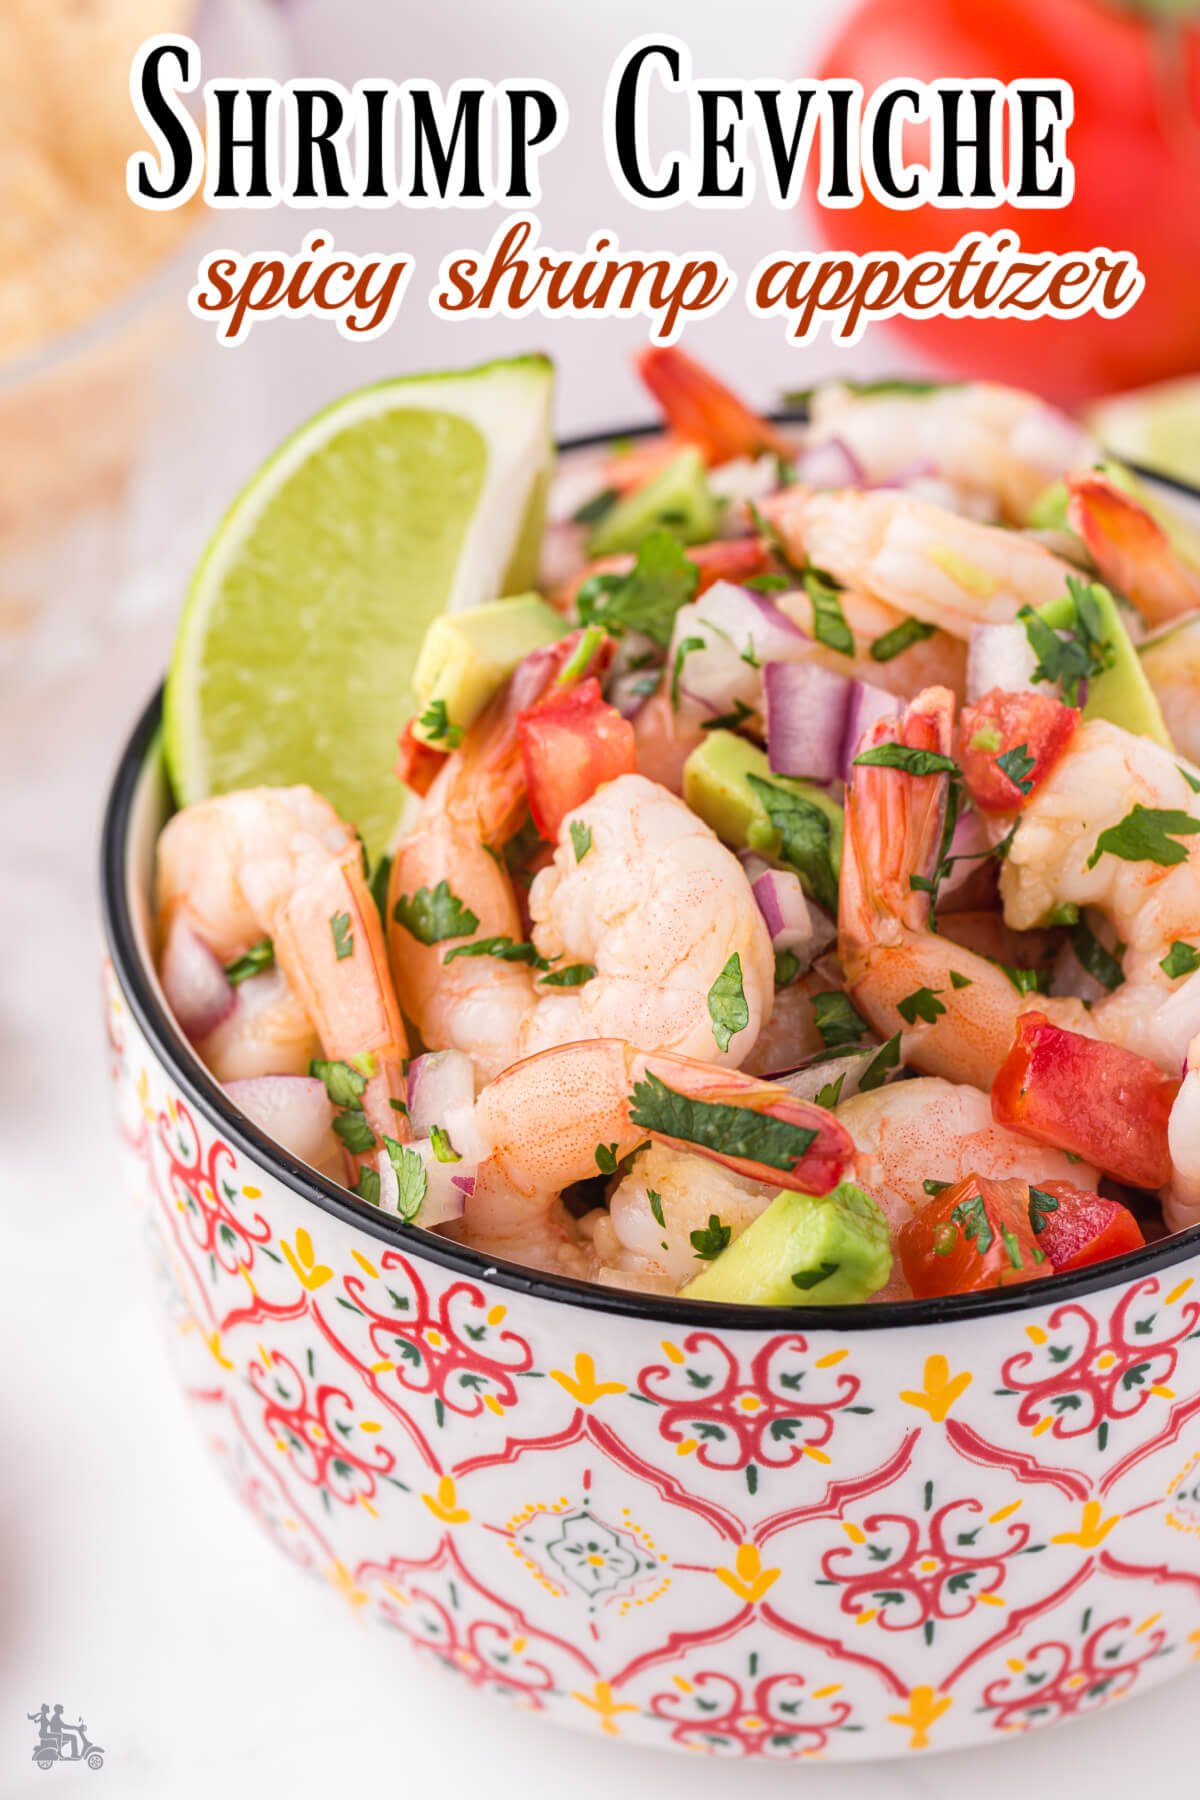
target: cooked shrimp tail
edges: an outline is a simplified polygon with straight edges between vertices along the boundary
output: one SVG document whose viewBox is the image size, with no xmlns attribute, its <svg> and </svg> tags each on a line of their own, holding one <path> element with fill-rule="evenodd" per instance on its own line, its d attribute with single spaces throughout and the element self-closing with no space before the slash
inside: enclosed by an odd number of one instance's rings
<svg viewBox="0 0 1200 1800">
<path fill-rule="evenodd" d="M 1185 561 L 1167 531 L 1143 504 L 1104 474 L 1093 472 L 1073 477 L 1069 482 L 1069 522 L 1083 539 L 1105 582 L 1127 596 L 1150 625 L 1163 623 L 1200 608 L 1200 572 Z"/>
</svg>

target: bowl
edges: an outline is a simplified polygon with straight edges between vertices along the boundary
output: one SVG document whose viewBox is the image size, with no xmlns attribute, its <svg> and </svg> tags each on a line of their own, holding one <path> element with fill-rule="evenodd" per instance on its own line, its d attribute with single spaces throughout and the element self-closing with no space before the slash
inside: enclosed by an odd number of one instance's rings
<svg viewBox="0 0 1200 1800">
<path fill-rule="evenodd" d="M 169 802 L 160 753 L 160 695 L 138 723 L 115 776 L 103 837 L 107 1023 L 121 1150 L 182 1391 L 219 1469 L 285 1556 L 460 1675 L 554 1721 L 638 1743 L 742 1758 L 862 1760 L 977 1744 L 1092 1712 L 1200 1661 L 1200 1228 L 1091 1269 L 1005 1290 L 884 1306 L 721 1307 L 604 1289 L 498 1262 L 377 1212 L 282 1151 L 234 1111 L 171 1021 L 149 955 L 153 843 Z"/>
</svg>

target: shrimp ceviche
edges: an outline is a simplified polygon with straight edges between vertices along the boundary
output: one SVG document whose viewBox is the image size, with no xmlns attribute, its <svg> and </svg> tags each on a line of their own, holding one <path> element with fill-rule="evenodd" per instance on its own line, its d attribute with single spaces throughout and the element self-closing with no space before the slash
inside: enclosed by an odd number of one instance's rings
<svg viewBox="0 0 1200 1800">
<path fill-rule="evenodd" d="M 386 1213 L 511 1263 L 650 1294 L 787 1306 L 921 1298 L 1030 1282 L 1099 1262 L 1200 1222 L 1200 556 L 1188 528 L 1067 418 L 1026 393 L 988 384 L 828 384 L 810 394 L 805 424 L 768 423 L 677 349 L 651 349 L 639 362 L 666 429 L 573 466 L 544 539 L 542 589 L 437 617 L 415 666 L 416 708 L 394 721 L 408 801 L 389 854 L 369 867 L 354 825 L 309 786 L 219 792 L 173 814 L 157 844 L 157 953 L 161 984 L 182 1031 L 235 1105 L 287 1150 Z"/>
</svg>

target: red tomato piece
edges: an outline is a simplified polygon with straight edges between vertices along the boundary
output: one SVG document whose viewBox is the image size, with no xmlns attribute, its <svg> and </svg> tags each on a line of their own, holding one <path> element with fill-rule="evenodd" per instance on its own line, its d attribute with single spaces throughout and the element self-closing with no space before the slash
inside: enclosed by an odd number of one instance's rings
<svg viewBox="0 0 1200 1800">
<path fill-rule="evenodd" d="M 1046 1181 L 1031 1189 L 1030 1206 L 1038 1246 L 1056 1271 L 1082 1268 L 1141 1247 L 1145 1239 L 1133 1214 L 1121 1204 L 1063 1181 Z M 1058 1202 L 1052 1210 L 1038 1201 L 1039 1194 Z"/>
<path fill-rule="evenodd" d="M 1040 782 L 1045 779 L 1070 742 L 1080 721 L 1080 711 L 1047 695 L 1007 692 L 997 688 L 962 709 L 960 720 L 960 759 L 966 784 L 977 807 L 984 812 L 1013 812 L 1022 809 Z M 999 758 L 1006 758 L 1007 768 L 1000 765 Z"/>
<path fill-rule="evenodd" d="M 1180 1085 L 1148 1059 L 1127 1050 L 1053 1025 L 1044 1015 L 1033 1010 L 1020 1016 L 1013 1045 L 991 1087 L 994 1120 L 1033 1139 L 1079 1155 L 1130 1185 L 1154 1190 L 1166 1184 L 1171 1168 L 1167 1136 L 1169 1114 Z"/>
<path fill-rule="evenodd" d="M 564 817 L 589 798 L 601 784 L 636 770 L 634 725 L 603 699 L 598 680 L 589 679 L 574 687 L 561 690 L 517 716 L 517 730 L 531 811 L 537 829 L 545 839 L 556 839 Z"/>
<path fill-rule="evenodd" d="M 698 448 L 711 466 L 742 456 L 755 456 L 766 451 L 790 458 L 794 448 L 780 430 L 757 415 L 720 381 L 683 351 L 673 346 L 650 346 L 635 359 L 640 376 L 660 406 L 672 435 Z"/>
<path fill-rule="evenodd" d="M 423 798 L 445 761 L 446 752 L 416 737 L 411 719 L 398 740 L 398 753 L 394 771 L 401 781 Z"/>
<path fill-rule="evenodd" d="M 1037 1279 L 1050 1273 L 1052 1266 L 1036 1240 L 1030 1219 L 1028 1184 L 1016 1179 L 996 1180 L 972 1174 L 933 1197 L 897 1232 L 896 1245 L 906 1280 L 917 1299 L 987 1289 Z"/>
</svg>

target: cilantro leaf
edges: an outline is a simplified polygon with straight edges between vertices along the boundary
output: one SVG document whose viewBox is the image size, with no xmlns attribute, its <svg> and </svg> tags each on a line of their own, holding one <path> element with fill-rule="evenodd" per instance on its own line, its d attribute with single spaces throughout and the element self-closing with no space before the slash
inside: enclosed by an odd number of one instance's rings
<svg viewBox="0 0 1200 1800">
<path fill-rule="evenodd" d="M 583 963 L 562 966 L 542 976 L 540 986 L 547 987 L 572 988 L 581 986 L 595 977 L 596 971 L 595 966 Z"/>
<path fill-rule="evenodd" d="M 901 1049 L 901 1034 L 898 1032 L 885 1042 L 872 1059 L 859 1082 L 859 1092 L 869 1092 L 884 1084 L 889 1073 L 899 1065 Z"/>
<path fill-rule="evenodd" d="M 931 624 L 912 618 L 907 618 L 874 640 L 870 646 L 870 654 L 873 660 L 882 663 L 892 660 L 916 643 L 926 640 L 934 634 L 936 628 Z"/>
<path fill-rule="evenodd" d="M 743 985 L 742 969 L 739 952 L 731 955 L 709 990 L 707 998 L 708 1009 L 713 1025 L 713 1036 L 719 1050 L 724 1053 L 728 1050 L 731 1039 L 748 1025 L 750 1016 Z"/>
<path fill-rule="evenodd" d="M 791 1281 L 799 1290 L 808 1291 L 820 1285 L 837 1271 L 841 1264 L 835 1261 L 824 1260 L 814 1269 L 803 1270 L 792 1274 Z"/>
<path fill-rule="evenodd" d="M 341 961 L 353 955 L 354 948 L 354 937 L 349 912 L 343 911 L 334 913 L 329 920 L 335 953 L 335 960 Z"/>
<path fill-rule="evenodd" d="M 375 1148 L 376 1142 L 375 1136 L 363 1112 L 356 1108 L 348 1108 L 335 1115 L 333 1122 L 333 1131 L 352 1154 L 363 1155 Z"/>
<path fill-rule="evenodd" d="M 927 1024 L 932 1024 L 947 1011 L 945 1005 L 937 996 L 941 990 L 931 990 L 926 987 L 920 987 L 897 1003 L 897 1011 L 907 1024 L 914 1026 L 918 1018 Z"/>
<path fill-rule="evenodd" d="M 1158 964 L 1170 978 L 1191 974 L 1200 967 L 1200 949 L 1180 940 L 1174 940 L 1167 954 Z"/>
<path fill-rule="evenodd" d="M 867 1026 L 844 993 L 832 990 L 812 996 L 811 1004 L 816 1025 L 826 1048 L 858 1043 L 866 1032 Z"/>
<path fill-rule="evenodd" d="M 854 639 L 843 612 L 837 589 L 827 580 L 815 571 L 809 570 L 804 574 L 804 585 L 811 603 L 813 619 L 813 636 L 819 643 L 836 652 L 849 656 L 854 655 Z"/>
<path fill-rule="evenodd" d="M 777 989 L 790 985 L 799 972 L 800 964 L 797 955 L 791 950 L 775 952 L 774 965 L 774 984 Z"/>
<path fill-rule="evenodd" d="M 447 880 L 441 879 L 432 891 L 423 886 L 412 896 L 403 895 L 395 903 L 393 918 L 422 944 L 429 945 L 449 939 L 469 936 L 479 928 L 478 917 L 454 895 Z"/>
<path fill-rule="evenodd" d="M 392 855 L 384 853 L 370 872 L 369 879 L 370 892 L 382 923 L 386 923 L 386 901 L 392 863 Z"/>
<path fill-rule="evenodd" d="M 995 758 L 997 766 L 1023 795 L 1027 795 L 1032 789 L 1033 783 L 1028 778 L 1035 766 L 1037 760 L 1028 754 L 1028 745 L 1023 743 Z"/>
<path fill-rule="evenodd" d="M 691 1231 L 689 1239 L 699 1259 L 709 1261 L 714 1259 L 728 1246 L 732 1234 L 731 1227 L 724 1224 L 716 1213 L 710 1214 L 707 1227 L 702 1230 Z"/>
<path fill-rule="evenodd" d="M 957 970 L 950 970 L 950 978 L 952 986 L 955 990 L 961 990 L 972 985 L 972 978 L 968 977 Z"/>
<path fill-rule="evenodd" d="M 444 954 L 443 963 L 448 964 L 459 957 L 487 956 L 505 962 L 524 963 L 538 969 L 547 969 L 550 965 L 536 950 L 532 943 L 516 942 L 506 935 L 479 939 L 469 944 L 459 945 Z"/>
<path fill-rule="evenodd" d="M 1019 994 L 1035 993 L 1040 991 L 1041 977 L 1037 970 L 1015 967 L 1004 963 L 998 959 L 990 959 L 1001 970 Z"/>
<path fill-rule="evenodd" d="M 598 1170 L 605 1175 L 610 1175 L 616 1172 L 618 1160 L 616 1155 L 617 1145 L 615 1142 L 609 1145 L 597 1145 L 594 1153 Z"/>
<path fill-rule="evenodd" d="M 1200 793 L 1200 779 L 1191 774 L 1188 770 L 1177 764 L 1178 771 L 1193 792 Z"/>
<path fill-rule="evenodd" d="M 311 1059 L 309 1066 L 309 1075 L 321 1081 L 325 1087 L 329 1099 L 335 1107 L 355 1107 L 365 1089 L 367 1077 L 343 1060 L 331 1061 L 320 1059 Z"/>
<path fill-rule="evenodd" d="M 707 648 L 707 640 L 695 635 L 684 637 L 677 646 L 673 662 L 670 686 L 670 702 L 673 710 L 678 711 L 680 678 L 686 657 L 696 651 L 701 651 Z"/>
<path fill-rule="evenodd" d="M 701 1101 L 671 1089 L 650 1071 L 644 1081 L 636 1083 L 629 1101 L 631 1122 L 645 1130 L 784 1172 L 791 1172 L 806 1154 L 817 1135 L 816 1129 L 797 1126 L 789 1121 L 726 1103 Z"/>
<path fill-rule="evenodd" d="M 1082 967 L 1111 992 L 1123 984 L 1124 976 L 1120 956 L 1124 946 L 1119 944 L 1115 955 L 1092 933 L 1086 922 L 1081 919 L 1076 922 L 1071 932 L 1071 945 L 1076 958 Z"/>
<path fill-rule="evenodd" d="M 781 857 L 798 871 L 812 896 L 825 911 L 836 917 L 838 906 L 838 876 L 833 864 L 831 825 L 829 817 L 818 805 L 801 795 L 750 773 L 746 778 L 762 803 L 774 828 L 781 837 Z"/>
<path fill-rule="evenodd" d="M 617 636 L 634 629 L 650 637 L 666 650 L 669 646 L 675 614 L 681 606 L 692 601 L 699 583 L 699 569 L 685 554 L 677 539 L 667 530 L 652 531 L 641 543 L 633 569 L 626 575 L 596 574 L 583 583 L 575 599 L 580 624 L 598 623 Z"/>
<path fill-rule="evenodd" d="M 879 767 L 900 770 L 914 776 L 925 776 L 944 772 L 957 778 L 962 774 L 953 759 L 936 752 L 909 747 L 890 740 L 857 755 L 854 760 L 854 766 Z"/>
<path fill-rule="evenodd" d="M 357 1183 L 354 1191 L 366 1202 L 377 1207 L 381 1204 L 381 1179 L 379 1173 L 368 1165 L 362 1165 L 359 1170 Z"/>
<path fill-rule="evenodd" d="M 587 525 L 596 524 L 611 511 L 618 498 L 617 489 L 605 488 L 580 505 L 571 516 L 573 523 Z"/>
<path fill-rule="evenodd" d="M 981 1194 L 976 1194 L 959 1202 L 951 1209 L 950 1219 L 963 1226 L 965 1236 L 968 1242 L 974 1242 L 977 1253 L 981 1256 L 985 1255 L 995 1241 L 995 1234 L 988 1216 L 985 1203 Z"/>
<path fill-rule="evenodd" d="M 949 1188 L 953 1184 L 947 1181 L 938 1180 L 933 1178 L 926 1178 L 922 1183 L 923 1190 L 929 1197 L 935 1197 Z"/>
<path fill-rule="evenodd" d="M 428 1188 L 428 1176 L 420 1155 L 414 1150 L 385 1134 L 383 1141 L 389 1161 L 396 1176 L 398 1187 L 396 1209 L 400 1217 L 408 1222 L 414 1220 L 420 1212 Z"/>
<path fill-rule="evenodd" d="M 1044 1229 L 1048 1216 L 1059 1208 L 1059 1199 L 1043 1190 L 1031 1185 L 1029 1189 L 1029 1218 L 1034 1235 L 1040 1234 Z"/>
<path fill-rule="evenodd" d="M 244 953 L 225 965 L 224 972 L 231 985 L 235 986 L 272 966 L 275 960 L 273 942 L 270 937 L 264 936 Z"/>
<path fill-rule="evenodd" d="M 420 717 L 419 723 L 430 742 L 444 744 L 447 750 L 457 749 L 462 743 L 464 731 L 462 727 L 450 721 L 445 700 L 436 697 Z"/>
<path fill-rule="evenodd" d="M 665 1221 L 661 1196 L 656 1190 L 647 1189 L 647 1198 L 653 1218 L 661 1228 L 665 1229 Z"/>
<path fill-rule="evenodd" d="M 443 1127 L 435 1123 L 430 1126 L 429 1137 L 434 1156 L 439 1163 L 450 1163 L 462 1161 L 462 1157 L 454 1148 L 448 1134 Z"/>
<path fill-rule="evenodd" d="M 736 730 L 747 720 L 753 716 L 754 709 L 741 700 L 735 697 L 733 711 L 712 717 L 700 723 L 700 730 L 707 731 L 722 729 Z"/>
<path fill-rule="evenodd" d="M 1068 596 L 1072 603 L 1072 623 L 1060 630 L 1050 627 L 1038 612 L 1028 606 L 1022 607 L 1017 616 L 1038 659 L 1031 677 L 1036 682 L 1058 683 L 1066 703 L 1078 704 L 1080 684 L 1114 665 L 1116 653 L 1112 643 L 1103 637 L 1103 622 L 1091 584 L 1071 575 L 1067 579 Z"/>
<path fill-rule="evenodd" d="M 572 820 L 569 827 L 571 839 L 577 863 L 583 860 L 591 847 L 592 841 L 591 829 L 583 822 L 579 820 Z"/>
<path fill-rule="evenodd" d="M 1177 837 L 1193 835 L 1200 832 L 1200 822 L 1179 809 L 1147 808 L 1138 803 L 1124 819 L 1100 834 L 1085 867 L 1092 870 L 1105 852 L 1130 862 L 1150 861 L 1163 867 L 1186 862 L 1188 853 L 1183 846 L 1173 841 Z"/>
<path fill-rule="evenodd" d="M 814 1097 L 814 1104 L 827 1110 L 833 1110 L 839 1103 L 841 1092 L 846 1076 L 846 1071 L 843 1071 L 834 1082 L 824 1084 L 818 1091 Z"/>
</svg>

